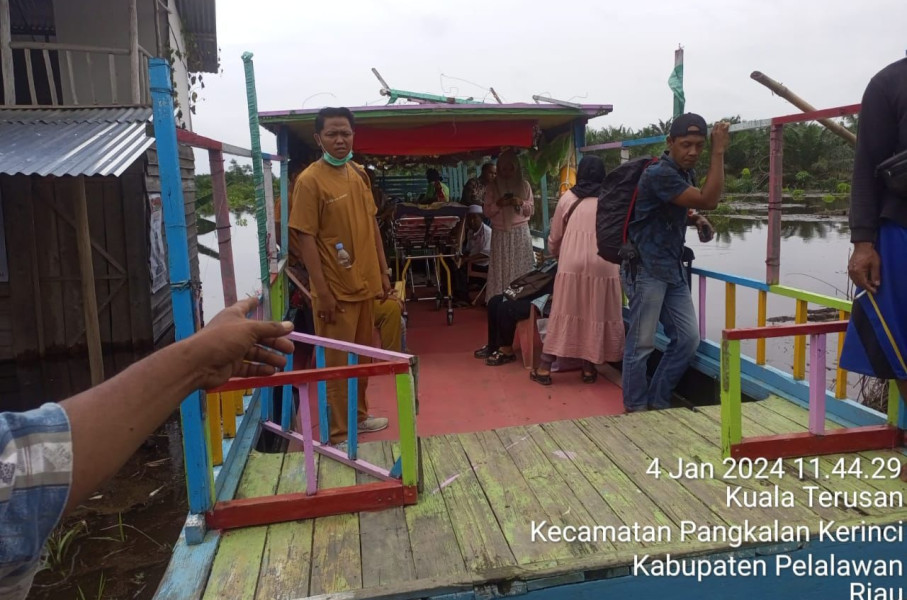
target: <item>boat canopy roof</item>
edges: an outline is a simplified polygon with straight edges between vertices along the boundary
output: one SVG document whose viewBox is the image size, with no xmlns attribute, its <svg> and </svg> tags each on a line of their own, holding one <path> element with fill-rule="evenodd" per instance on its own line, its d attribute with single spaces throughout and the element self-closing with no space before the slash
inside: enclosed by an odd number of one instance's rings
<svg viewBox="0 0 907 600">
<path fill-rule="evenodd" d="M 512 104 L 463 104 L 429 103 L 350 107 L 354 115 L 356 137 L 354 146 L 356 154 L 375 157 L 412 157 L 433 158 L 495 153 L 502 147 L 529 148 L 535 146 L 539 135 L 550 136 L 568 130 L 575 122 L 584 124 L 590 119 L 610 113 L 613 106 L 601 104 L 575 105 L 518 103 Z M 259 112 L 260 125 L 276 134 L 285 125 L 296 140 L 314 150 L 314 124 L 318 109 Z"/>
</svg>

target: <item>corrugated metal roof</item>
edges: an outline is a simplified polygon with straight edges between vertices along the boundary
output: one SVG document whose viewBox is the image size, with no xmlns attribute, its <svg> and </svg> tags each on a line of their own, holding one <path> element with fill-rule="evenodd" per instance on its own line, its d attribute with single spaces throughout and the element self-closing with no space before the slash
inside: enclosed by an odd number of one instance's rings
<svg viewBox="0 0 907 600">
<path fill-rule="evenodd" d="M 146 135 L 146 126 L 153 114 L 150 108 L 35 110 L 0 110 L 0 174 L 49 175 L 108 175 L 119 176 L 153 144 L 154 139 Z"/>
<path fill-rule="evenodd" d="M 183 26 L 193 37 L 196 48 L 190 49 L 189 56 L 190 61 L 189 70 L 194 72 L 199 71 L 213 73 L 218 72 L 218 53 L 216 29 L 216 5 L 215 0 L 177 0 L 177 7 Z"/>
</svg>

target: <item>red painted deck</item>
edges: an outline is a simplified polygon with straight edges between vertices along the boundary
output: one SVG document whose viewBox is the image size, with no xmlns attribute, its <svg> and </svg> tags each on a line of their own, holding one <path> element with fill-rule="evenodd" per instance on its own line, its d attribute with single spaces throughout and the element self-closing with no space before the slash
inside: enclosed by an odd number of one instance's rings
<svg viewBox="0 0 907 600">
<path fill-rule="evenodd" d="M 595 384 L 583 384 L 579 370 L 553 374 L 553 386 L 545 387 L 531 381 L 519 355 L 516 362 L 497 367 L 489 367 L 473 357 L 474 350 L 484 345 L 486 337 L 486 313 L 484 308 L 457 309 L 453 326 L 447 326 L 445 311 L 434 312 L 434 302 L 410 302 L 406 343 L 408 352 L 419 356 L 419 394 L 418 435 L 424 436 L 481 431 L 602 415 L 615 415 L 623 412 L 621 389 L 601 375 Z M 360 436 L 361 441 L 397 439 L 395 391 L 393 377 L 375 377 L 369 383 L 370 412 L 375 416 L 388 416 L 392 426 L 384 432 Z M 318 423 L 314 395 L 311 404 L 314 424 Z"/>
</svg>

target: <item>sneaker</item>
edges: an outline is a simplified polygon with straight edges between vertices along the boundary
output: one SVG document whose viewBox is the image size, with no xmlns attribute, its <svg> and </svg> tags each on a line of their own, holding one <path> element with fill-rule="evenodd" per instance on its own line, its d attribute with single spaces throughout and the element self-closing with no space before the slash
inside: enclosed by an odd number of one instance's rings
<svg viewBox="0 0 907 600">
<path fill-rule="evenodd" d="M 388 419 L 381 417 L 370 417 L 365 420 L 358 423 L 358 433 L 367 433 L 380 431 L 386 429 L 388 426 Z"/>
</svg>

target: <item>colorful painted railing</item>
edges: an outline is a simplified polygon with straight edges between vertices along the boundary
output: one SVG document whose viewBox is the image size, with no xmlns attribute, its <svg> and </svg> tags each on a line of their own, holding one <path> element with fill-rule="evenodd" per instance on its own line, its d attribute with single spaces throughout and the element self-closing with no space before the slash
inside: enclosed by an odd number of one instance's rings
<svg viewBox="0 0 907 600">
<path fill-rule="evenodd" d="M 847 327 L 847 320 L 835 322 L 746 329 L 725 329 L 722 335 L 720 380 L 721 384 L 721 429 L 722 449 L 724 457 L 770 459 L 900 447 L 904 442 L 904 430 L 899 427 L 899 401 L 889 401 L 888 424 L 839 429 L 827 431 L 825 427 L 826 411 L 826 336 L 837 333 L 842 336 Z M 792 336 L 810 336 L 809 393 L 809 426 L 807 432 L 743 438 L 742 433 L 741 356 L 740 344 L 742 340 L 761 340 Z"/>
<path fill-rule="evenodd" d="M 409 355 L 293 332 L 290 339 L 315 346 L 316 368 L 284 372 L 265 377 L 237 378 L 207 393 L 222 396 L 247 389 L 291 385 L 298 391 L 299 405 L 295 420 L 296 430 L 284 423 L 274 423 L 270 402 L 262 402 L 261 428 L 302 445 L 305 455 L 306 492 L 217 502 L 204 517 L 209 528 L 227 529 L 413 504 L 417 501 L 419 480 L 419 447 L 416 430 L 415 358 Z M 400 459 L 389 469 L 358 459 L 358 425 L 357 420 L 358 378 L 394 375 L 396 382 Z M 349 434 L 345 451 L 328 444 L 329 418 L 326 391 L 326 381 L 346 379 L 348 394 Z M 379 482 L 324 490 L 317 490 L 316 453 L 379 479 Z M 309 385 L 315 385 L 317 390 L 320 439 L 316 440 L 309 405 Z M 347 366 L 325 367 L 324 349 L 347 352 L 349 362 Z M 361 356 L 373 360 L 359 365 Z"/>
<path fill-rule="evenodd" d="M 706 339 L 707 307 L 707 280 L 712 279 L 725 282 L 725 302 L 724 329 L 733 329 L 737 327 L 737 287 L 757 290 L 758 297 L 756 327 L 763 327 L 767 326 L 767 299 L 769 294 L 791 298 L 796 301 L 795 324 L 807 324 L 809 304 L 838 310 L 839 320 L 846 321 L 849 317 L 852 304 L 850 300 L 833 297 L 779 285 L 772 285 L 749 278 L 698 268 L 693 268 L 691 273 L 698 276 L 699 329 L 701 338 Z M 792 371 L 794 379 L 804 380 L 806 373 L 806 335 L 795 335 Z M 836 398 L 843 399 L 847 397 L 848 383 L 848 375 L 846 371 L 837 366 L 834 393 Z M 766 337 L 756 337 L 756 364 L 766 365 Z M 839 361 L 845 335 L 842 330 L 837 339 L 837 356 Z"/>
</svg>

